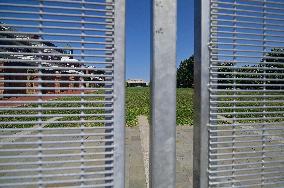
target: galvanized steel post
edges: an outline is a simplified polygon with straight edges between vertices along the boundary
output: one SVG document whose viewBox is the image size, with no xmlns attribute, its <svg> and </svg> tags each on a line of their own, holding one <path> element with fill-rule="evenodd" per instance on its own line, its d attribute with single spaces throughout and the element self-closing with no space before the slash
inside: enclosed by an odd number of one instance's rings
<svg viewBox="0 0 284 188">
<path fill-rule="evenodd" d="M 209 66 L 210 62 L 209 51 L 210 23 L 210 0 L 195 0 L 195 64 L 194 69 L 195 75 L 194 79 L 195 83 L 195 96 L 194 100 L 195 104 L 195 116 L 194 131 L 193 158 L 193 188 L 204 188 L 208 187 L 208 175 L 207 171 L 208 167 L 208 138 L 209 110 Z"/>
<path fill-rule="evenodd" d="M 124 144 L 125 132 L 125 75 L 125 0 L 115 0 L 115 19 L 114 48 L 114 110 L 114 141 L 115 145 L 114 158 L 114 182 L 115 188 L 125 188 L 125 148 Z"/>
<path fill-rule="evenodd" d="M 152 11 L 151 50 L 151 82 L 152 110 L 150 140 L 150 187 L 155 188 L 171 188 L 175 187 L 175 172 L 176 152 L 175 148 L 176 128 L 176 32 L 177 4 L 176 0 L 152 0 Z"/>
</svg>

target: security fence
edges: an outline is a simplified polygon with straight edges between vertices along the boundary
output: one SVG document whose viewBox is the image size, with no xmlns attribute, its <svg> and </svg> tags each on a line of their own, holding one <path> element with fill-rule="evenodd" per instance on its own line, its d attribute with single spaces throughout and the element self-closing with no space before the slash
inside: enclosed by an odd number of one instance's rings
<svg viewBox="0 0 284 188">
<path fill-rule="evenodd" d="M 125 6 L 124 0 L 25 0 L 19 1 L 1 0 L 0 5 L 0 141 L 0 187 L 115 187 L 124 188 L 124 74 L 124 48 Z M 194 187 L 283 187 L 284 183 L 284 127 L 284 34 L 284 2 L 280 0 L 195 0 L 195 19 L 195 84 L 196 120 L 194 130 Z M 175 187 L 175 81 L 176 1 L 166 1 L 152 0 L 152 104 L 150 166 L 151 179 L 150 183 L 152 187 Z"/>
<path fill-rule="evenodd" d="M 0 5 L 0 119 L 0 187 L 105 187 L 124 187 L 124 65 L 124 47 L 125 5 L 123 0 L 27 0 L 19 1 L 1 0 Z"/>
<path fill-rule="evenodd" d="M 196 2 L 196 36 L 197 40 L 196 51 L 196 90 L 198 101 L 197 124 L 195 128 L 194 169 L 194 187 L 284 187 L 284 153 L 283 149 L 284 133 L 284 115 L 283 111 L 284 105 L 284 34 L 284 2 L 279 0 L 204 0 Z"/>
</svg>

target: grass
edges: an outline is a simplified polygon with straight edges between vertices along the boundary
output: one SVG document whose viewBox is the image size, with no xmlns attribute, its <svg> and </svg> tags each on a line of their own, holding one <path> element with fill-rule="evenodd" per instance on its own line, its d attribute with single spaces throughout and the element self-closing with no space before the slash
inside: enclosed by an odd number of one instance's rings
<svg viewBox="0 0 284 188">
<path fill-rule="evenodd" d="M 215 112 L 226 118 L 230 119 L 237 118 L 239 123 L 249 123 L 268 122 L 266 123 L 282 122 L 284 119 L 283 107 L 284 105 L 283 100 L 284 96 L 275 97 L 272 95 L 280 95 L 276 92 L 268 93 L 273 96 L 266 98 L 266 103 L 263 103 L 263 97 L 256 98 L 252 98 L 251 95 L 262 95 L 262 92 L 252 92 L 248 90 L 248 92 L 238 92 L 237 90 L 237 95 L 244 95 L 244 97 L 239 98 L 235 98 L 236 103 L 233 102 L 232 97 L 235 94 L 231 92 L 218 92 L 219 95 L 228 95 L 228 98 L 221 98 L 217 99 L 224 102 L 219 104 L 220 109 Z M 146 115 L 149 119 L 150 109 L 150 97 L 149 88 L 127 88 L 127 101 L 126 99 L 127 113 L 126 111 L 127 117 L 126 118 L 128 126 L 133 126 L 137 125 L 137 117 L 140 115 Z M 183 88 L 179 88 L 177 91 L 177 125 L 193 125 L 193 116 L 194 112 L 193 103 L 193 89 Z M 222 120 L 222 121 L 217 122 L 221 124 L 227 123 Z M 266 116 L 265 120 L 263 119 L 258 120 L 258 118 L 262 118 Z M 234 113 L 239 113 L 238 115 L 234 115 Z"/>
<path fill-rule="evenodd" d="M 127 125 L 131 127 L 137 125 L 137 118 L 139 115 L 143 115 L 148 116 L 148 120 L 149 119 L 150 111 L 150 92 L 149 88 L 127 88 L 126 99 L 126 121 Z M 193 106 L 192 102 L 193 90 L 191 89 L 185 89 L 181 88 L 183 89 L 177 89 L 177 125 L 192 125 L 193 123 Z"/>
<path fill-rule="evenodd" d="M 281 122 L 284 120 L 284 116 L 283 109 L 284 104 L 283 102 L 284 96 L 281 96 L 281 93 L 277 92 L 272 92 L 268 93 L 269 97 L 265 96 L 262 91 L 258 92 L 241 92 L 238 91 L 234 92 L 219 92 L 218 95 L 228 95 L 228 98 L 219 98 L 219 107 L 222 107 L 216 112 L 224 117 L 232 120 L 236 119 L 237 123 L 259 123 L 264 122 L 268 123 Z M 231 98 L 235 95 L 242 95 L 242 97 Z M 251 97 L 254 95 L 259 97 Z M 220 124 L 225 123 L 221 121 Z"/>
<path fill-rule="evenodd" d="M 97 101 L 103 101 L 105 97 L 85 97 L 84 100 L 89 101 L 93 101 L 84 105 L 84 107 L 89 109 L 81 110 L 81 103 L 80 105 L 81 97 L 60 97 L 51 101 L 59 103 L 54 103 L 42 104 L 40 111 L 37 104 L 30 104 L 9 109 L 0 111 L 1 118 L 0 119 L 1 122 L 10 122 L 5 124 L 0 125 L 0 128 L 26 128 L 33 127 L 39 121 L 45 122 L 51 118 L 56 117 L 53 115 L 57 114 L 60 118 L 54 121 L 59 123 L 50 123 L 45 127 L 75 127 L 80 126 L 80 121 L 82 118 L 87 121 L 100 120 L 104 120 L 106 112 L 103 108 L 105 107 L 103 103 L 94 103 Z M 84 123 L 85 126 L 103 126 L 104 124 L 100 122 L 92 123 Z M 41 115 L 41 118 L 35 116 L 39 115 L 39 111 Z M 63 121 L 73 121 L 72 123 L 68 123 Z M 30 117 L 29 115 L 33 115 L 35 117 Z M 80 116 L 82 113 L 83 112 L 83 116 Z M 13 123 L 17 121 L 19 123 Z M 24 110 L 21 109 L 24 108 Z M 61 109 L 64 108 L 64 110 Z"/>
<path fill-rule="evenodd" d="M 45 127 L 75 127 L 80 126 L 79 122 L 81 119 L 89 121 L 98 120 L 104 120 L 106 112 L 106 110 L 101 109 L 105 107 L 103 103 L 94 103 L 97 101 L 104 101 L 104 97 L 85 97 L 85 101 L 92 101 L 93 103 L 84 104 L 84 107 L 91 108 L 89 109 L 81 110 L 81 103 L 73 103 L 82 99 L 79 97 L 60 97 L 52 100 L 59 103 L 47 104 L 43 104 L 41 112 L 42 116 L 40 119 L 34 116 L 39 115 L 38 105 L 25 105 L 18 108 L 25 108 L 17 111 L 18 107 L 0 111 L 1 116 L 0 121 L 5 122 L 10 122 L 0 125 L 0 128 L 26 128 L 34 126 L 40 120 L 43 122 L 53 117 L 53 114 L 58 114 L 69 115 L 69 117 L 61 117 L 55 120 L 57 123 L 50 123 Z M 136 126 L 138 122 L 137 121 L 139 115 L 146 115 L 149 119 L 150 111 L 150 92 L 149 88 L 126 88 L 126 124 L 131 127 Z M 192 125 L 193 108 L 192 105 L 192 97 L 193 89 L 177 89 L 177 125 Z M 103 126 L 105 123 L 98 122 L 92 123 L 84 123 L 85 126 Z M 64 123 L 64 121 L 73 121 L 73 123 Z M 85 116 L 79 116 L 83 111 Z M 65 110 L 59 109 L 61 108 L 68 108 Z M 28 115 L 34 115 L 29 117 Z M 96 108 L 101 108 L 99 109 L 93 109 Z"/>
<path fill-rule="evenodd" d="M 150 111 L 150 89 L 148 88 L 127 88 L 126 93 L 126 124 L 131 127 L 137 125 L 137 117 L 140 115 L 145 115 L 149 117 Z"/>
<path fill-rule="evenodd" d="M 98 121 L 103 121 L 111 112 L 105 109 L 105 104 L 99 102 L 105 101 L 104 97 L 93 97 L 89 96 L 84 98 L 88 102 L 83 106 L 89 108 L 81 110 L 80 97 L 63 97 L 52 100 L 59 103 L 43 104 L 41 112 L 43 118 L 34 117 L 39 114 L 38 105 L 27 105 L 0 111 L 1 116 L 0 121 L 8 123 L 0 125 L 0 128 L 24 128 L 31 127 L 36 124 L 40 120 L 44 122 L 54 116 L 54 114 L 58 114 L 69 115 L 56 119 L 55 123 L 47 125 L 47 127 L 76 127 L 81 125 L 80 120 L 92 121 L 89 123 L 84 123 L 85 126 L 102 126 L 105 124 Z M 252 98 L 251 95 L 257 95 L 260 93 L 254 92 L 238 92 L 237 95 L 245 95 L 241 98 L 235 98 L 235 102 L 232 101 L 232 97 L 224 98 L 219 98 L 219 107 L 223 107 L 216 112 L 225 118 L 232 119 L 237 118 L 239 123 L 255 123 L 264 121 L 263 117 L 265 117 L 265 122 L 280 122 L 284 120 L 283 111 L 283 96 L 275 97 L 274 96 L 266 98 L 267 101 L 264 103 L 262 98 Z M 132 127 L 137 125 L 137 120 L 140 115 L 150 116 L 150 88 L 126 88 L 126 122 L 127 126 Z M 194 112 L 193 105 L 193 89 L 177 89 L 177 125 L 192 125 Z M 219 92 L 218 95 L 235 95 L 231 92 Z M 227 123 L 222 120 L 217 122 L 221 124 Z M 67 121 L 74 121 L 71 123 L 65 122 Z M 62 110 L 62 108 L 67 108 L 66 110 Z M 254 109 L 250 107 L 254 105 Z"/>
</svg>

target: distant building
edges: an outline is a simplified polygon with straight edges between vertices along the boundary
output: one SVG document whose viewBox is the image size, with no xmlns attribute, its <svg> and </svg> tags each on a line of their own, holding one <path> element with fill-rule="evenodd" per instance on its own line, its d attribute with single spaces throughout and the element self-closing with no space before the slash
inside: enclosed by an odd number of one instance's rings
<svg viewBox="0 0 284 188">
<path fill-rule="evenodd" d="M 95 87 L 100 85 L 93 83 L 96 81 L 103 81 L 103 78 L 97 75 L 103 75 L 104 71 L 95 70 L 95 67 L 83 65 L 84 69 L 81 69 L 82 66 L 79 60 L 75 59 L 73 56 L 73 50 L 71 46 L 62 47 L 58 47 L 54 44 L 48 41 L 43 40 L 37 35 L 14 33 L 12 28 L 0 22 L 0 31 L 7 31 L 0 33 L 0 44 L 4 46 L 0 50 L 0 94 L 30 94 L 38 92 L 39 79 L 38 74 L 40 70 L 42 83 L 41 86 L 46 89 L 42 89 L 42 93 L 59 93 L 72 91 L 72 88 L 79 87 L 80 79 L 83 79 L 88 82 L 83 83 L 85 87 Z M 40 63 L 41 69 L 37 68 Z"/>
<path fill-rule="evenodd" d="M 125 82 L 127 83 L 127 87 L 147 87 L 148 85 L 148 83 L 141 79 L 129 79 Z"/>
</svg>

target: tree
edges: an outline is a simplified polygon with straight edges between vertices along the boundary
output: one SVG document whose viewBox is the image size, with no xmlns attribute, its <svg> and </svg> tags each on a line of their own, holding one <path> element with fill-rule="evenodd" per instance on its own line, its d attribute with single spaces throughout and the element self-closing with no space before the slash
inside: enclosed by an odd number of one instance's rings
<svg viewBox="0 0 284 188">
<path fill-rule="evenodd" d="M 239 89 L 263 89 L 265 88 L 269 90 L 278 89 L 283 89 L 284 81 L 284 48 L 275 48 L 268 52 L 267 52 L 261 60 L 261 61 L 251 65 L 242 65 L 242 66 L 235 64 L 232 62 L 226 62 L 219 64 L 220 68 L 218 68 L 218 79 L 219 89 L 234 89 L 232 88 Z M 234 75 L 233 72 L 241 73 L 243 74 L 238 74 Z M 232 78 L 236 78 L 235 82 Z M 233 86 L 234 82 L 237 85 Z"/>
<path fill-rule="evenodd" d="M 193 87 L 194 79 L 194 57 L 193 55 L 187 59 L 182 61 L 179 66 L 177 70 L 177 87 L 180 88 L 191 88 Z"/>
<path fill-rule="evenodd" d="M 266 68 L 266 72 L 265 70 L 266 75 L 265 78 L 270 80 L 265 83 L 272 86 L 265 87 L 268 89 L 283 89 L 284 81 L 284 48 L 275 48 L 266 54 L 265 58 L 261 61 L 267 63 L 261 66 Z"/>
<path fill-rule="evenodd" d="M 234 82 L 232 79 L 235 76 L 231 73 L 235 71 L 232 69 L 235 65 L 234 63 L 230 62 L 225 62 L 223 63 L 218 66 L 222 67 L 217 69 L 218 75 L 218 89 L 231 89 Z"/>
</svg>

